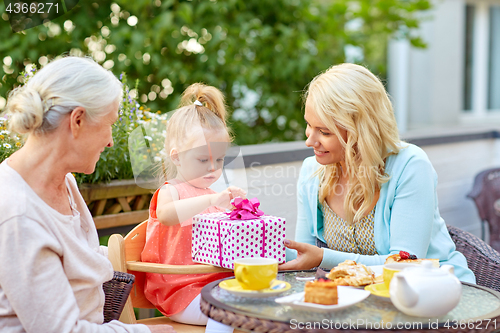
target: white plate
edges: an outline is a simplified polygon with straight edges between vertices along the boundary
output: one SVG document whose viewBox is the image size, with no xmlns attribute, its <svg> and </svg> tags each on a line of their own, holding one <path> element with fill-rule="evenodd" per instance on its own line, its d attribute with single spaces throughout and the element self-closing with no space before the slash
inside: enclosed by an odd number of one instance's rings
<svg viewBox="0 0 500 333">
<path fill-rule="evenodd" d="M 347 286 L 338 286 L 338 304 L 334 305 L 326 305 L 304 302 L 304 292 L 294 294 L 276 299 L 275 301 L 281 304 L 288 305 L 294 308 L 308 311 L 323 312 L 328 312 L 335 311 L 346 308 L 364 300 L 370 295 L 370 292 L 362 289 L 358 289 Z"/>
</svg>

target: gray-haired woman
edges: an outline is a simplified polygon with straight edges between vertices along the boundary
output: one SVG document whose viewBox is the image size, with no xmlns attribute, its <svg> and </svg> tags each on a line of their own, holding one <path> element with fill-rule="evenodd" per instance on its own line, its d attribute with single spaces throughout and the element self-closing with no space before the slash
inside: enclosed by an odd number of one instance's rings
<svg viewBox="0 0 500 333">
<path fill-rule="evenodd" d="M 99 246 L 98 238 L 92 217 L 79 191 L 72 172 L 92 173 L 101 153 L 105 148 L 113 146 L 112 125 L 118 118 L 118 109 L 121 96 L 121 84 L 113 74 L 87 58 L 67 57 L 51 62 L 35 74 L 25 86 L 15 89 L 9 96 L 6 108 L 10 130 L 28 136 L 25 145 L 0 165 L 0 332 L 38 332 L 49 333 L 82 332 L 174 332 L 171 326 L 126 325 L 117 321 L 102 324 L 104 297 L 102 283 L 112 278 L 113 270 L 107 256 L 107 248 Z"/>
</svg>

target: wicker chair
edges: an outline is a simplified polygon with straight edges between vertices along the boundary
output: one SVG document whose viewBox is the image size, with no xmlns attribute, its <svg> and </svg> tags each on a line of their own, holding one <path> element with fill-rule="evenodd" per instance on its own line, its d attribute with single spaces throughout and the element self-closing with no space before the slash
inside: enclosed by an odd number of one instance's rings
<svg viewBox="0 0 500 333">
<path fill-rule="evenodd" d="M 104 315 L 104 324 L 112 320 L 119 320 L 121 314 L 129 295 L 135 280 L 135 276 L 124 272 L 115 271 L 114 274 L 113 279 L 104 283 L 103 288 L 105 294 Z"/>
<path fill-rule="evenodd" d="M 457 251 L 461 252 L 466 257 L 468 266 L 475 274 L 477 285 L 488 287 L 500 292 L 500 280 L 498 277 L 500 274 L 500 253 L 498 252 L 481 239 L 470 233 L 453 226 L 448 225 L 447 227 L 451 237 L 455 243 Z"/>
<path fill-rule="evenodd" d="M 485 223 L 489 224 L 490 238 L 489 243 L 495 250 L 500 251 L 500 216 L 495 209 L 494 204 L 500 197 L 500 168 L 491 168 L 481 172 L 475 176 L 473 187 L 467 197 L 473 200 L 477 208 L 481 221 L 482 233 L 481 238 L 485 240 Z"/>
</svg>

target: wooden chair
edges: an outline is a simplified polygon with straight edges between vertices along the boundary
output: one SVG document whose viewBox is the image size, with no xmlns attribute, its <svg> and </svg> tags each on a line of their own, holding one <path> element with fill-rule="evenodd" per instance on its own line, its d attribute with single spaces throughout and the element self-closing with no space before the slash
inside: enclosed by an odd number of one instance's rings
<svg viewBox="0 0 500 333">
<path fill-rule="evenodd" d="M 148 301 L 144 295 L 144 285 L 146 272 L 152 273 L 173 274 L 194 274 L 224 272 L 229 272 L 232 270 L 217 267 L 210 265 L 167 265 L 143 262 L 140 261 L 140 256 L 145 244 L 147 220 L 138 225 L 124 237 L 118 234 L 114 234 L 110 236 L 108 244 L 108 256 L 113 265 L 114 271 L 127 272 L 135 275 L 135 281 L 133 285 L 132 290 L 120 317 L 121 322 L 133 324 L 138 323 L 150 325 L 165 324 L 173 326 L 177 333 L 191 332 L 193 333 L 205 331 L 205 326 L 198 326 L 182 324 L 174 322 L 165 316 L 140 320 L 136 320 L 133 307 L 138 308 L 155 309 L 154 305 Z"/>
<path fill-rule="evenodd" d="M 498 277 L 500 274 L 500 253 L 498 252 L 478 237 L 468 232 L 453 226 L 447 225 L 448 230 L 452 239 L 455 243 L 457 251 L 461 252 L 467 259 L 468 266 L 475 274 L 477 285 L 488 287 L 500 292 L 500 280 Z"/>
</svg>

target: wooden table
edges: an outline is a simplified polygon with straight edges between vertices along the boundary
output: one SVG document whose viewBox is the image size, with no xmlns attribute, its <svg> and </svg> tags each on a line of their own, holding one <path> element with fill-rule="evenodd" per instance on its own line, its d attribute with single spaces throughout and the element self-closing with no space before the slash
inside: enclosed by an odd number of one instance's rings
<svg viewBox="0 0 500 333">
<path fill-rule="evenodd" d="M 325 313 L 297 310 L 289 306 L 276 303 L 275 298 L 303 291 L 305 281 L 296 279 L 297 272 L 280 272 L 277 279 L 286 281 L 293 285 L 291 289 L 275 297 L 261 298 L 238 297 L 218 287 L 219 280 L 205 286 L 202 290 L 201 308 L 203 313 L 215 320 L 242 330 L 265 333 L 346 332 L 352 331 L 381 332 L 390 329 L 395 332 L 411 329 L 415 332 L 490 332 L 500 330 L 500 293 L 488 288 L 466 283 L 463 283 L 462 297 L 457 307 L 442 317 L 426 318 L 408 316 L 397 310 L 389 299 L 371 295 L 367 299 L 348 308 L 333 312 Z M 300 272 L 301 276 L 309 274 L 314 277 L 314 272 Z"/>
</svg>

